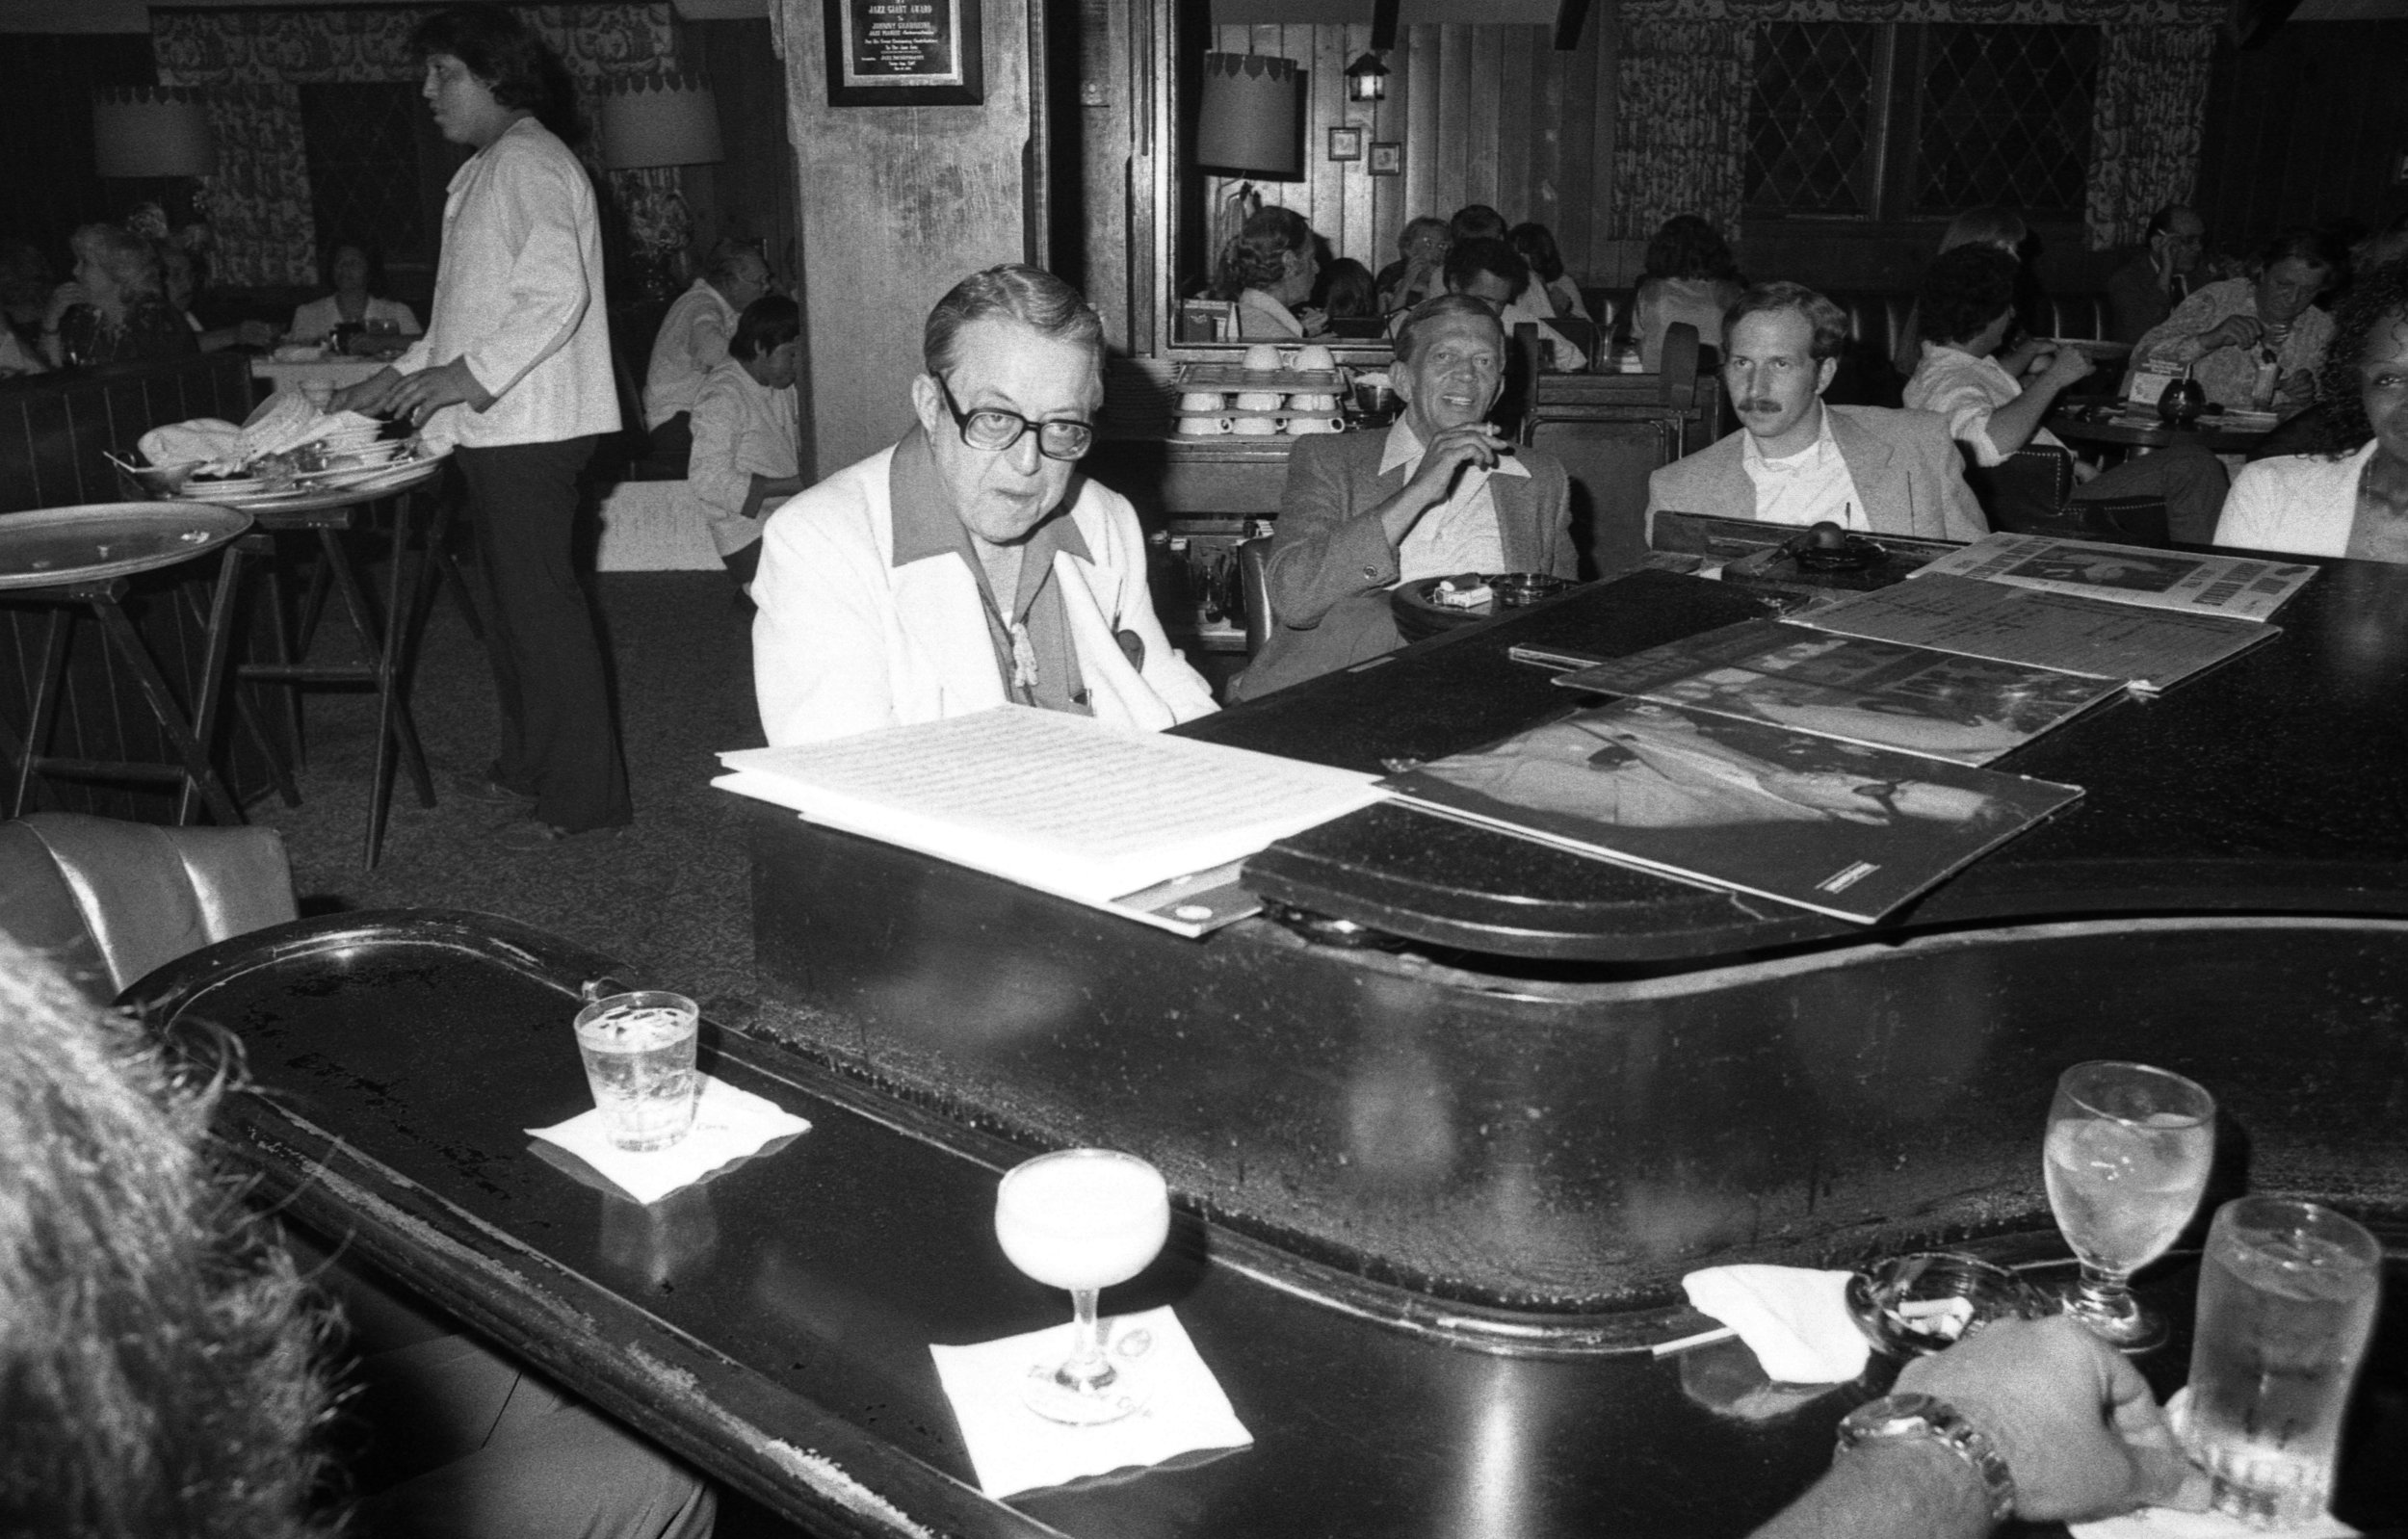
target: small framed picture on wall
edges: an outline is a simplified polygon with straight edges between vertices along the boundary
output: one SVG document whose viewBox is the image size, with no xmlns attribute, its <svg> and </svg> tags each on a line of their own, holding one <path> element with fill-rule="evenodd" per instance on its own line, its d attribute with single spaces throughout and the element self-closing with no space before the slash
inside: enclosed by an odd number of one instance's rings
<svg viewBox="0 0 2408 1539">
<path fill-rule="evenodd" d="M 1328 131 L 1328 145 L 1327 158 L 1332 161 L 1359 161 L 1364 157 L 1365 130 L 1359 126 L 1333 126 Z"/>
<path fill-rule="evenodd" d="M 1369 146 L 1369 173 L 1375 176 L 1396 176 L 1401 174 L 1403 163 L 1403 144 L 1400 142 L 1372 142 Z"/>
</svg>

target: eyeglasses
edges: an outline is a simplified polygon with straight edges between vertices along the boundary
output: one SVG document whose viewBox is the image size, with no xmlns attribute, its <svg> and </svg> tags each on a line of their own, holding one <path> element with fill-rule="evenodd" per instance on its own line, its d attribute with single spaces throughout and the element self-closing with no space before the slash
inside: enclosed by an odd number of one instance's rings
<svg viewBox="0 0 2408 1539">
<path fill-rule="evenodd" d="M 966 412 L 959 407 L 947 381 L 941 377 L 932 377 L 966 446 L 982 452 L 997 453 L 1012 448 L 1031 430 L 1036 430 L 1039 453 L 1046 457 L 1063 461 L 1077 460 L 1089 452 L 1093 441 L 1092 423 L 1060 419 L 1034 422 L 1001 408 L 985 407 Z"/>
</svg>

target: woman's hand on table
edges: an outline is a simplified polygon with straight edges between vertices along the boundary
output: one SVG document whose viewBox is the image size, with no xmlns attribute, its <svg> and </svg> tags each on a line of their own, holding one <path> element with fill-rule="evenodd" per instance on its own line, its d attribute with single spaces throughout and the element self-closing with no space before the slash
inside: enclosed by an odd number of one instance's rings
<svg viewBox="0 0 2408 1539">
<path fill-rule="evenodd" d="M 2196 340 L 2205 344 L 2201 355 L 2223 347 L 2249 348 L 2258 343 L 2264 334 L 2264 327 L 2256 317 L 2245 314 L 2235 314 L 2208 331 L 2200 334 Z"/>
<path fill-rule="evenodd" d="M 478 410 L 491 404 L 493 397 L 485 391 L 460 357 L 409 375 L 398 377 L 399 381 L 384 406 L 395 414 L 407 416 L 413 426 L 421 426 L 437 411 L 453 404 L 467 404 Z"/>
<path fill-rule="evenodd" d="M 2095 373 L 2095 364 L 2081 349 L 2063 347 L 2055 350 L 2041 370 L 2040 378 L 2060 392 Z"/>
</svg>

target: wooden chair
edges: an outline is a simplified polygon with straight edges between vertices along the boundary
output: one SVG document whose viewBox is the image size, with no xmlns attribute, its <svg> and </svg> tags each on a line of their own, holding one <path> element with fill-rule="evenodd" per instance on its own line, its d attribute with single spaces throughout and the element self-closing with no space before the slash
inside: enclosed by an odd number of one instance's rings
<svg viewBox="0 0 2408 1539">
<path fill-rule="evenodd" d="M 1575 541 L 1584 553 L 1584 576 L 1608 576 L 1640 565 L 1647 558 L 1644 517 L 1648 475 L 1682 456 L 1718 417 L 1719 381 L 1699 376 L 1700 345 L 1695 327 L 1677 324 L 1665 332 L 1662 372 L 1654 375 L 1541 375 L 1534 377 L 1531 401 L 1521 421 L 1520 442 L 1551 453 L 1563 461 L 1571 480 Z"/>
</svg>

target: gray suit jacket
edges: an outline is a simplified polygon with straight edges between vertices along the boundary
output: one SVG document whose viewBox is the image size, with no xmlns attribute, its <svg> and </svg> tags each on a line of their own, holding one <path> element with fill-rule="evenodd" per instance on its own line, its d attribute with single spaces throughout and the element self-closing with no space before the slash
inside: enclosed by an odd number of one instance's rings
<svg viewBox="0 0 2408 1539">
<path fill-rule="evenodd" d="M 1388 589 L 1399 580 L 1398 558 L 1370 510 L 1401 489 L 1407 478 L 1403 466 L 1380 475 L 1385 430 L 1298 438 L 1291 451 L 1281 510 L 1268 562 L 1268 584 L 1273 619 L 1272 631 L 1250 666 L 1231 686 L 1233 698 L 1253 698 L 1394 649 L 1403 642 L 1394 623 Z M 1542 452 L 1522 447 L 1514 456 L 1530 472 L 1528 479 L 1494 475 L 1488 483 L 1497 511 L 1505 569 L 1576 577 L 1579 561 L 1570 537 L 1568 482 L 1561 462 Z"/>
<path fill-rule="evenodd" d="M 1827 404 L 1833 434 L 1874 533 L 1971 541 L 1989 534 L 1988 523 L 1963 475 L 1963 460 L 1945 417 L 1931 412 Z M 1653 517 L 1658 509 L 1734 518 L 1755 517 L 1755 488 L 1742 464 L 1743 427 L 1704 450 L 1650 474 L 1647 514 L 1651 538 Z"/>
</svg>

